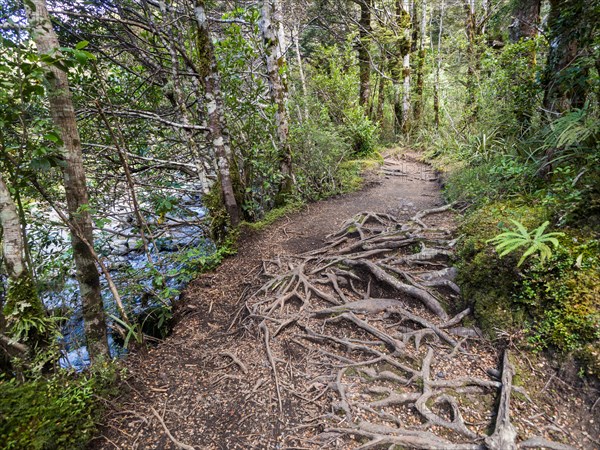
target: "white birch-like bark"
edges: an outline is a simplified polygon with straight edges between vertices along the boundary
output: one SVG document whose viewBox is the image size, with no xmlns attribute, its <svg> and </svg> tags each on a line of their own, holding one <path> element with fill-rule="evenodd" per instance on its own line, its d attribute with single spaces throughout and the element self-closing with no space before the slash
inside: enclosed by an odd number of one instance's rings
<svg viewBox="0 0 600 450">
<path fill-rule="evenodd" d="M 285 39 L 283 28 L 281 5 L 278 0 L 262 0 L 260 28 L 264 46 L 264 55 L 271 99 L 276 106 L 275 119 L 279 144 L 279 158 L 280 170 L 283 177 L 280 187 L 280 193 L 289 193 L 291 186 L 292 161 L 289 143 L 289 119 L 287 107 L 288 97 L 286 70 L 287 65 L 284 51 Z"/>
<path fill-rule="evenodd" d="M 240 211 L 235 196 L 230 170 L 230 161 L 232 153 L 226 140 L 226 125 L 222 95 L 220 85 L 220 78 L 214 53 L 214 49 L 210 34 L 205 7 L 205 0 L 194 0 L 194 15 L 198 30 L 198 36 L 199 70 L 204 89 L 204 97 L 207 116 L 207 123 L 208 129 L 207 138 L 209 145 L 213 146 L 216 159 L 222 198 L 226 210 L 232 226 L 237 226 L 240 221 Z"/>
<path fill-rule="evenodd" d="M 24 257 L 24 249 L 25 247 L 18 214 L 15 204 L 11 196 L 8 188 L 0 173 L 0 224 L 2 227 L 2 251 L 5 265 L 9 278 L 16 280 L 25 272 L 26 268 Z"/>
</svg>

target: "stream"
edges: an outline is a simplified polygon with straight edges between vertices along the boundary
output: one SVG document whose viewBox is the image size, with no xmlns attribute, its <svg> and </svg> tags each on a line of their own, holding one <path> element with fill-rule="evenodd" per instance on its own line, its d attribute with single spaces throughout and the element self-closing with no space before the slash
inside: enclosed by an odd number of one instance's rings
<svg viewBox="0 0 600 450">
<path fill-rule="evenodd" d="M 94 233 L 95 246 L 107 265 L 132 321 L 139 320 L 145 326 L 151 310 L 170 305 L 179 299 L 180 292 L 193 277 L 195 273 L 194 261 L 215 251 L 215 246 L 203 233 L 201 222 L 206 213 L 199 196 L 186 195 L 178 199 L 177 207 L 165 215 L 163 219 L 151 225 L 156 237 L 148 241 L 149 255 L 144 252 L 138 232 L 133 225 L 133 212 L 125 203 L 112 207 L 111 216 L 116 217 Z M 53 227 L 51 231 L 46 226 L 41 237 L 42 228 L 29 231 L 31 240 L 45 243 L 35 249 L 46 264 L 54 264 L 60 268 L 60 260 L 70 268 L 66 274 L 57 269 L 52 277 L 54 282 L 49 282 L 40 294 L 46 309 L 61 317 L 61 333 L 60 344 L 62 356 L 59 363 L 63 367 L 81 371 L 91 363 L 85 342 L 81 302 L 78 285 L 71 260 L 69 236 L 65 228 Z M 116 310 L 115 302 L 105 279 L 101 276 L 102 292 L 109 330 L 109 344 L 112 357 L 119 357 L 127 352 L 123 345 L 123 339 L 113 331 L 114 318 L 119 316 Z M 50 222 L 58 222 L 54 214 L 44 211 Z"/>
</svg>

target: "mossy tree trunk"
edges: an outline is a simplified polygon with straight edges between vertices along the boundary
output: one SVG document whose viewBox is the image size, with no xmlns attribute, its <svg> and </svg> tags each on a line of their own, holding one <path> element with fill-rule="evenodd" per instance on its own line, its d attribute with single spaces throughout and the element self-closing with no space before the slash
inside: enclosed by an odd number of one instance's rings
<svg viewBox="0 0 600 450">
<path fill-rule="evenodd" d="M 426 0 L 417 0 L 415 3 L 415 21 L 418 13 L 420 13 L 420 18 L 418 26 L 415 26 L 415 30 L 413 42 L 418 44 L 415 49 L 417 53 L 415 68 L 416 82 L 416 88 L 413 112 L 413 120 L 418 124 L 422 117 L 424 106 L 424 83 L 425 49 L 425 42 L 424 38 L 426 30 L 426 11 L 427 9 Z"/>
<path fill-rule="evenodd" d="M 410 100 L 411 90 L 411 79 L 410 56 L 410 51 L 403 55 L 403 68 L 402 72 L 403 76 L 403 88 L 402 111 L 402 130 L 405 134 L 409 131 L 410 125 L 411 99 Z M 403 9 L 409 16 L 409 22 L 411 19 L 410 12 L 411 8 L 411 4 L 410 0 L 403 0 Z"/>
<path fill-rule="evenodd" d="M 550 0 L 551 9 L 548 19 L 549 39 L 550 43 L 544 81 L 545 92 L 544 99 L 544 107 L 548 112 L 561 113 L 574 108 L 583 108 L 589 87 L 588 80 L 590 64 L 585 62 L 590 45 L 590 36 L 594 23 L 594 16 L 596 12 L 587 0 Z"/>
<path fill-rule="evenodd" d="M 89 202 L 80 141 L 67 73 L 55 65 L 47 65 L 48 99 L 52 119 L 61 136 L 63 144 L 62 148 L 65 164 L 63 172 L 65 190 L 70 222 L 77 232 L 71 234 L 71 239 L 78 281 L 82 300 L 84 325 L 89 354 L 92 361 L 102 357 L 109 357 L 106 323 L 103 303 L 101 295 L 99 274 L 97 270 L 93 253 L 93 240 L 91 216 L 89 212 Z M 60 56 L 59 44 L 57 36 L 52 27 L 45 0 L 34 0 L 25 3 L 29 23 L 32 28 L 32 35 L 40 55 Z"/>
<path fill-rule="evenodd" d="M 538 29 L 540 17 L 541 0 L 521 0 L 517 2 L 514 2 L 513 13 L 513 21 L 509 27 L 509 35 L 511 43 L 516 43 L 522 39 L 535 38 L 538 34 Z"/>
<path fill-rule="evenodd" d="M 264 47 L 264 54 L 271 101 L 276 105 L 275 120 L 279 145 L 279 167 L 282 177 L 276 203 L 282 204 L 286 195 L 291 193 L 292 187 L 292 161 L 291 148 L 289 142 L 289 116 L 287 107 L 288 101 L 287 74 L 287 62 L 285 56 L 285 46 L 283 29 L 281 3 L 277 0 L 263 0 L 261 12 L 260 28 Z"/>
<path fill-rule="evenodd" d="M 226 124 L 220 79 L 214 49 L 209 30 L 205 6 L 206 0 L 194 0 L 194 15 L 197 27 L 197 34 L 199 71 L 204 89 L 204 98 L 207 117 L 208 132 L 207 137 L 209 144 L 213 146 L 217 162 L 217 168 L 221 195 L 223 204 L 227 212 L 230 223 L 234 228 L 240 221 L 240 209 L 236 200 L 231 171 L 232 154 L 226 134 Z"/>
<path fill-rule="evenodd" d="M 392 80 L 394 85 L 394 104 L 395 132 L 398 134 L 404 131 L 408 128 L 408 121 L 410 113 L 410 62 L 411 40 L 411 27 L 410 4 L 410 0 L 396 0 L 395 22 L 394 26 L 397 39 L 391 60 L 390 58 Z"/>
<path fill-rule="evenodd" d="M 358 23 L 359 29 L 358 57 L 359 67 L 360 90 L 359 95 L 359 102 L 367 111 L 369 103 L 371 91 L 371 76 L 370 51 L 369 46 L 371 39 L 372 32 L 371 19 L 372 0 L 363 0 L 359 2 L 360 10 L 360 15 Z"/>
</svg>

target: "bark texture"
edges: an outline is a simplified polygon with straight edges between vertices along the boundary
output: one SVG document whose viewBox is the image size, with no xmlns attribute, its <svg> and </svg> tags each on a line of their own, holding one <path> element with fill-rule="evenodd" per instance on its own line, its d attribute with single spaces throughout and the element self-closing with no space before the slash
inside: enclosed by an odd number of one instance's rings
<svg viewBox="0 0 600 450">
<path fill-rule="evenodd" d="M 366 108 L 368 107 L 371 92 L 370 77 L 371 70 L 370 61 L 369 44 L 371 37 L 372 30 L 371 21 L 371 14 L 372 0 L 362 0 L 360 4 L 359 35 L 358 53 L 360 85 L 360 93 L 359 100 L 360 104 Z"/>
<path fill-rule="evenodd" d="M 67 75 L 63 70 L 53 65 L 47 65 L 48 98 L 52 119 L 62 138 L 64 159 L 66 163 L 63 172 L 69 219 L 78 232 L 71 234 L 71 238 L 77 276 L 83 307 L 84 326 L 90 357 L 93 361 L 99 357 L 109 357 L 109 351 L 103 303 L 101 295 L 99 275 L 90 246 L 93 246 L 92 223 L 88 207 L 89 202 L 79 134 Z M 26 5 L 28 18 L 33 30 L 33 37 L 39 53 L 59 56 L 59 44 L 57 36 L 52 27 L 45 0 L 34 0 Z"/>
<path fill-rule="evenodd" d="M 276 106 L 275 120 L 277 129 L 277 137 L 280 145 L 279 154 L 279 161 L 280 171 L 283 177 L 279 189 L 279 195 L 291 193 L 292 181 L 292 164 L 291 149 L 289 143 L 289 117 L 287 108 L 288 98 L 288 93 L 286 72 L 287 66 L 284 49 L 285 45 L 283 29 L 281 5 L 278 0 L 264 0 L 262 6 L 260 27 L 265 49 L 264 56 L 267 69 L 267 75 L 271 100 Z"/>
<path fill-rule="evenodd" d="M 545 89 L 544 104 L 544 109 L 557 113 L 561 113 L 573 108 L 583 108 L 589 87 L 587 82 L 589 67 L 584 61 L 588 48 L 590 35 L 593 25 L 593 7 L 581 0 L 550 0 L 551 9 L 548 19 L 549 37 L 550 43 L 546 71 L 544 78 Z"/>
<path fill-rule="evenodd" d="M 217 162 L 217 167 L 222 200 L 232 226 L 237 226 L 240 221 L 240 212 L 234 191 L 230 167 L 231 153 L 226 137 L 226 123 L 224 115 L 224 108 L 216 59 L 208 25 L 205 7 L 205 0 L 195 0 L 194 7 L 194 14 L 197 26 L 199 70 L 204 88 L 204 93 L 207 116 L 208 134 L 208 143 L 213 146 Z"/>
<path fill-rule="evenodd" d="M 414 29 L 418 31 L 416 37 L 415 42 L 418 42 L 417 50 L 416 71 L 416 97 L 414 103 L 414 112 L 413 116 L 416 123 L 420 121 L 423 113 L 424 105 L 423 91 L 424 85 L 424 74 L 425 52 L 425 47 L 424 38 L 426 30 L 426 0 L 417 0 L 415 8 L 415 13 L 417 13 L 417 5 L 420 16 L 419 26 Z"/>
<path fill-rule="evenodd" d="M 541 0 L 522 0 L 514 3 L 513 16 L 513 21 L 509 28 L 509 35 L 511 42 L 515 43 L 522 39 L 532 38 L 538 35 L 538 29 L 540 17 Z"/>
<path fill-rule="evenodd" d="M 411 81 L 410 56 L 410 51 L 403 55 L 403 89 L 402 112 L 402 131 L 407 132 L 409 128 L 409 124 L 411 105 L 410 101 Z M 410 0 L 403 0 L 403 10 L 409 14 L 410 8 Z"/>
<path fill-rule="evenodd" d="M 24 258 L 24 243 L 18 213 L 9 191 L 0 173 L 0 224 L 2 228 L 2 252 L 5 266 L 8 274 L 11 279 L 18 279 L 26 269 Z"/>
</svg>

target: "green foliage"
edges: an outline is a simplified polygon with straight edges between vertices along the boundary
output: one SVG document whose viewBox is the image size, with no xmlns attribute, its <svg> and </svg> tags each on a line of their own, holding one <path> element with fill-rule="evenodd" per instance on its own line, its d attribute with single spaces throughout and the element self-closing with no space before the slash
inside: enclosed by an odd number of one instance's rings
<svg viewBox="0 0 600 450">
<path fill-rule="evenodd" d="M 367 156 L 374 152 L 378 143 L 379 129 L 378 125 L 369 118 L 361 107 L 355 107 L 346 112 L 346 117 L 343 126 L 344 134 L 346 134 L 351 145 L 355 156 Z"/>
<path fill-rule="evenodd" d="M 600 260 L 598 256 L 600 248 L 600 241 L 581 236 L 565 240 L 569 244 L 559 248 L 543 267 L 540 262 L 533 264 L 526 270 L 518 292 L 515 293 L 515 301 L 528 306 L 536 320 L 530 323 L 530 342 L 538 348 L 556 347 L 562 351 L 581 350 L 585 345 L 596 343 L 600 340 Z"/>
<path fill-rule="evenodd" d="M 476 318 L 487 334 L 494 335 L 498 329 L 512 329 L 522 327 L 527 315 L 526 307 L 514 303 L 511 294 L 514 290 L 514 280 L 520 278 L 516 259 L 511 255 L 501 259 L 498 254 L 490 248 L 488 241 L 495 236 L 505 227 L 505 223 L 512 219 L 520 222 L 526 227 L 532 227 L 547 219 L 547 211 L 539 205 L 533 206 L 515 201 L 506 201 L 486 204 L 468 214 L 460 227 L 460 233 L 464 236 L 458 247 L 459 262 L 457 266 L 459 270 L 458 281 L 463 293 L 463 297 L 473 309 Z"/>
<path fill-rule="evenodd" d="M 264 217 L 261 221 L 252 223 L 244 222 L 244 226 L 256 231 L 259 231 L 264 229 L 279 219 L 286 216 L 288 214 L 299 211 L 303 208 L 305 204 L 301 201 L 294 201 L 285 205 L 285 206 L 273 209 L 266 213 Z"/>
<path fill-rule="evenodd" d="M 516 231 L 506 231 L 487 241 L 496 245 L 496 250 L 501 258 L 502 257 L 523 247 L 526 247 L 525 251 L 517 264 L 519 268 L 527 258 L 537 253 L 542 264 L 544 263 L 546 259 L 552 256 L 552 250 L 546 243 L 551 243 L 555 249 L 560 245 L 557 237 L 564 236 L 564 233 L 557 232 L 547 233 L 543 233 L 549 224 L 548 220 L 536 229 L 530 232 L 518 221 L 511 219 L 511 222 L 516 226 Z"/>
<path fill-rule="evenodd" d="M 508 250 L 518 244 L 520 248 L 532 248 L 532 242 L 545 240 L 554 245 L 555 233 L 545 233 L 548 211 L 543 205 L 532 206 L 521 203 L 504 201 L 489 204 L 468 215 L 459 229 L 466 236 L 459 245 L 459 283 L 462 288 L 464 297 L 474 309 L 477 320 L 488 334 L 493 335 L 499 330 L 525 330 L 529 343 L 538 349 L 555 348 L 564 352 L 577 351 L 583 354 L 590 368 L 599 363 L 594 358 L 600 337 L 600 261 L 599 255 L 600 242 L 588 234 L 575 234 L 573 230 L 565 231 L 560 243 L 543 262 L 541 258 L 528 260 L 518 272 L 516 258 L 510 252 L 503 258 L 496 252 L 491 251 L 488 244 L 497 234 L 497 230 L 505 227 L 504 222 L 508 219 L 517 227 L 517 231 L 501 241 L 507 244 L 500 250 Z M 543 225 L 528 233 L 527 228 L 533 228 L 544 220 Z"/>
<path fill-rule="evenodd" d="M 7 379 L 0 376 L 0 440 L 3 450 L 36 450 L 83 449 L 92 437 L 102 408 L 98 403 L 98 396 L 104 395 L 114 383 L 118 374 L 113 366 L 107 366 L 102 368 L 98 368 L 92 373 L 77 376 L 66 372 L 60 372 L 49 378 L 42 378 L 21 382 L 14 378 Z"/>
</svg>

